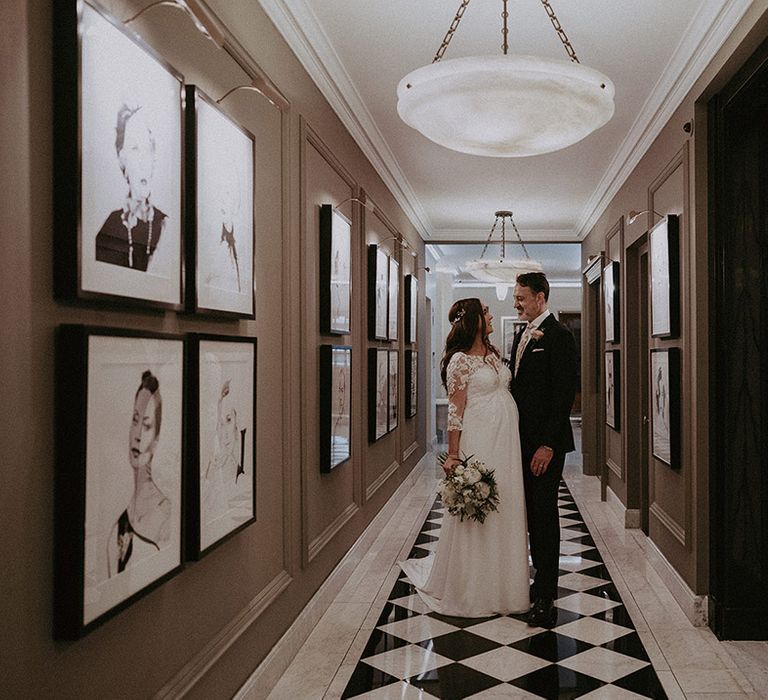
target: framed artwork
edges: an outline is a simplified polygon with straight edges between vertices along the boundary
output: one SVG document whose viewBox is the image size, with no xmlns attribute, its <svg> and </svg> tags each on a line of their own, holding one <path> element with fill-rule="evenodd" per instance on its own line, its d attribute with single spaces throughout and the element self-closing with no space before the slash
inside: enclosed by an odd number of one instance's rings
<svg viewBox="0 0 768 700">
<path fill-rule="evenodd" d="M 82 636 L 176 573 L 182 562 L 182 482 L 184 407 L 184 342 L 181 336 L 124 330 L 65 325 L 58 328 L 56 360 L 55 579 L 54 634 L 57 638 L 70 639 Z"/>
<path fill-rule="evenodd" d="M 417 340 L 417 327 L 418 295 L 418 280 L 414 275 L 410 274 L 405 276 L 404 281 L 404 305 L 405 309 L 404 313 L 405 323 L 405 343 L 415 343 Z"/>
<path fill-rule="evenodd" d="M 653 337 L 675 338 L 679 333 L 679 218 L 675 215 L 667 215 L 650 230 L 649 239 L 649 253 L 651 300 L 651 332 Z"/>
<path fill-rule="evenodd" d="M 405 350 L 405 385 L 406 407 L 406 418 L 412 418 L 417 414 L 418 404 L 418 351 L 414 350 Z"/>
<path fill-rule="evenodd" d="M 605 326 L 605 340 L 608 342 L 619 342 L 620 333 L 619 296 L 619 263 L 616 261 L 612 261 L 605 266 L 603 273 L 603 295 Z"/>
<path fill-rule="evenodd" d="M 249 318 L 254 318 L 254 183 L 255 137 L 227 116 L 216 103 L 197 87 L 189 84 L 186 88 L 186 160 L 187 261 L 186 272 L 187 310 L 191 312 Z"/>
<path fill-rule="evenodd" d="M 56 179 L 54 210 L 54 289 L 58 297 L 180 310 L 183 302 L 182 247 L 182 78 L 129 29 L 90 1 L 63 0 L 54 4 L 56 31 L 54 94 L 54 160 Z"/>
<path fill-rule="evenodd" d="M 388 288 L 389 292 L 388 313 L 388 340 L 398 340 L 398 334 L 399 284 L 399 263 L 392 257 L 389 258 L 389 284 Z"/>
<path fill-rule="evenodd" d="M 389 392 L 388 388 L 389 368 L 388 350 L 379 348 L 368 348 L 368 407 L 369 441 L 374 443 L 388 432 L 388 404 Z"/>
<path fill-rule="evenodd" d="M 368 304 L 369 338 L 373 340 L 386 340 L 388 328 L 388 301 L 389 295 L 388 286 L 389 264 L 389 256 L 375 244 L 368 244 Z"/>
<path fill-rule="evenodd" d="M 621 389 L 620 378 L 620 354 L 619 350 L 609 350 L 604 352 L 605 362 L 605 416 L 606 424 L 618 432 L 620 430 L 621 398 L 620 393 Z"/>
<path fill-rule="evenodd" d="M 322 472 L 327 473 L 349 459 L 351 455 L 351 370 L 352 350 L 351 346 L 321 345 L 320 351 L 320 464 Z"/>
<path fill-rule="evenodd" d="M 351 221 L 328 204 L 323 204 L 320 208 L 320 237 L 319 246 L 320 254 L 319 269 L 320 329 L 322 333 L 344 335 L 351 333 Z"/>
<path fill-rule="evenodd" d="M 651 349 L 650 354 L 650 386 L 652 453 L 655 458 L 674 468 L 680 467 L 680 356 L 678 347 L 667 349 Z"/>
<path fill-rule="evenodd" d="M 256 338 L 190 334 L 188 345 L 188 390 L 189 394 L 187 474 L 186 487 L 187 503 L 185 546 L 187 559 L 198 559 L 256 520 L 256 439 L 257 343 Z"/>
<path fill-rule="evenodd" d="M 501 343 L 502 359 L 509 361 L 511 358 L 511 352 L 516 337 L 526 327 L 527 323 L 519 320 L 517 316 L 501 316 Z"/>
<path fill-rule="evenodd" d="M 393 430 L 397 427 L 398 423 L 399 403 L 398 405 L 399 391 L 399 350 L 390 350 L 388 357 L 388 411 L 387 428 L 388 432 Z"/>
</svg>

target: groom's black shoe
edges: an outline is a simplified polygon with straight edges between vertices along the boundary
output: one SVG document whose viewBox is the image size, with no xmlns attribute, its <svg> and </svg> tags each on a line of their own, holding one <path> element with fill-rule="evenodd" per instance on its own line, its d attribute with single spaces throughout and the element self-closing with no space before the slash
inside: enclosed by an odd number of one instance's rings
<svg viewBox="0 0 768 700">
<path fill-rule="evenodd" d="M 557 618 L 557 611 L 553 604 L 553 600 L 548 598 L 538 598 L 534 603 L 529 613 L 527 620 L 529 626 L 536 626 L 548 628 L 555 625 Z"/>
</svg>

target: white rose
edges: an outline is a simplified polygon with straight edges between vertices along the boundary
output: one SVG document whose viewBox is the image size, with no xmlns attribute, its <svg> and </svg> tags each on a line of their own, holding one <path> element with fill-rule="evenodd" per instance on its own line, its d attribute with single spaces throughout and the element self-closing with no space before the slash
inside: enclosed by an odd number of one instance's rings
<svg viewBox="0 0 768 700">
<path fill-rule="evenodd" d="M 482 476 L 479 470 L 473 467 L 467 469 L 465 477 L 466 482 L 471 485 L 479 482 Z"/>
<path fill-rule="evenodd" d="M 484 482 L 479 482 L 475 487 L 478 495 L 482 500 L 486 500 L 490 495 L 490 487 Z"/>
</svg>

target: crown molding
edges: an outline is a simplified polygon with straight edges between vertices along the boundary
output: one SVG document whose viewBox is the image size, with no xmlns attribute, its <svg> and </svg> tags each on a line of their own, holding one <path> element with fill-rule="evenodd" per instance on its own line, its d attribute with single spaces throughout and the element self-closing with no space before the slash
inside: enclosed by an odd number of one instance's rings
<svg viewBox="0 0 768 700">
<path fill-rule="evenodd" d="M 719 0 L 707 0 L 693 17 L 683 33 L 681 40 L 631 128 L 584 208 L 576 227 L 576 240 L 582 241 L 593 227 L 688 93 L 752 4 L 754 0 L 729 0 L 724 4 Z"/>
<path fill-rule="evenodd" d="M 490 229 L 437 229 L 432 232 L 432 240 L 427 243 L 487 243 Z M 524 244 L 557 242 L 578 243 L 577 233 L 576 229 L 520 229 L 520 236 Z M 507 245 L 520 245 L 515 234 L 507 235 L 506 240 Z M 497 229 L 489 245 L 499 245 L 501 241 L 501 233 Z"/>
<path fill-rule="evenodd" d="M 260 4 L 351 135 L 380 176 L 423 239 L 427 240 L 432 237 L 432 227 L 428 216 L 348 74 L 316 16 L 304 0 L 259 0 Z"/>
</svg>

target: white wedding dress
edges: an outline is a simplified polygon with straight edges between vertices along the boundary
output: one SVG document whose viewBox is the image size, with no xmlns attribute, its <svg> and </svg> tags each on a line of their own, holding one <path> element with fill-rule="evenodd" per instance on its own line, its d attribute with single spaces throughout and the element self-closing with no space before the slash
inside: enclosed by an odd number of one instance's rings
<svg viewBox="0 0 768 700">
<path fill-rule="evenodd" d="M 449 405 L 448 429 L 461 429 L 460 456 L 472 456 L 494 469 L 499 495 L 498 511 L 489 513 L 482 524 L 445 513 L 435 554 L 402 562 L 400 566 L 416 588 L 421 598 L 432 611 L 451 616 L 476 617 L 529 611 L 529 576 L 527 528 L 517 407 L 509 391 L 510 371 L 496 356 L 473 356 L 458 352 L 451 358 L 447 370 Z"/>
</svg>

